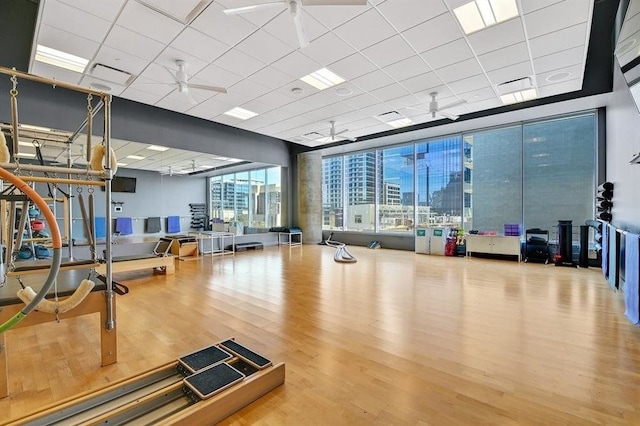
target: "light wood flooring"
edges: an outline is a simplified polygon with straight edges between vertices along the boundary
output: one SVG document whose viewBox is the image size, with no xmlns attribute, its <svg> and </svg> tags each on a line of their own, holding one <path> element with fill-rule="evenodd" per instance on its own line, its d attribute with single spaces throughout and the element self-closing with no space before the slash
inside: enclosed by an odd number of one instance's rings
<svg viewBox="0 0 640 426">
<path fill-rule="evenodd" d="M 273 360 L 286 362 L 286 383 L 228 419 L 224 424 L 301 425 L 492 425 L 537 424 L 543 425 L 640 424 L 640 330 L 625 319 L 623 297 L 610 291 L 599 269 L 576 269 L 510 261 L 418 255 L 409 252 L 348 247 L 359 260 L 355 265 L 334 263 L 332 248 L 307 244 L 302 247 L 273 247 L 221 257 L 204 256 L 199 261 L 177 262 L 176 275 L 160 276 L 144 272 L 117 276 L 130 286 L 131 294 L 118 297 L 119 363 L 101 368 L 97 314 L 7 332 L 11 396 L 0 401 L 0 423 L 72 395 L 109 384 L 231 336 Z"/>
</svg>

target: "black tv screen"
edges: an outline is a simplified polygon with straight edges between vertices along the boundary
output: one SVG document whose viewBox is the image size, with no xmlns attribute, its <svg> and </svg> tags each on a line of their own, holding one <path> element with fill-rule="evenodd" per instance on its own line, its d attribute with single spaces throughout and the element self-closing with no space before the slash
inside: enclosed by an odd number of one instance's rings
<svg viewBox="0 0 640 426">
<path fill-rule="evenodd" d="M 136 178 L 124 177 L 117 176 L 112 179 L 111 184 L 111 188 L 112 192 L 136 193 Z"/>
</svg>

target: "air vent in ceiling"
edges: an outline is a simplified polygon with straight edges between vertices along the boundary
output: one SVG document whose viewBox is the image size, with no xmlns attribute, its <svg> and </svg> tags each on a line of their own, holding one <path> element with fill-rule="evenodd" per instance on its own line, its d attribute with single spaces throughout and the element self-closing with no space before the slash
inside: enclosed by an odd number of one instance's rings
<svg viewBox="0 0 640 426">
<path fill-rule="evenodd" d="M 304 138 L 315 140 L 324 137 L 324 136 L 316 132 L 311 132 L 303 135 Z"/>
<path fill-rule="evenodd" d="M 389 123 L 387 122 L 399 120 L 404 118 L 406 117 L 402 114 L 401 114 L 396 111 L 389 111 L 376 116 L 374 117 L 384 123 Z"/>
<path fill-rule="evenodd" d="M 212 0 L 189 0 L 177 1 L 155 0 L 136 0 L 141 4 L 169 18 L 186 25 L 190 23 L 205 9 L 212 3 Z"/>
<path fill-rule="evenodd" d="M 129 84 L 132 77 L 130 73 L 102 64 L 98 63 L 93 66 L 91 70 L 91 75 L 96 78 L 106 81 L 121 85 L 125 85 Z"/>
</svg>

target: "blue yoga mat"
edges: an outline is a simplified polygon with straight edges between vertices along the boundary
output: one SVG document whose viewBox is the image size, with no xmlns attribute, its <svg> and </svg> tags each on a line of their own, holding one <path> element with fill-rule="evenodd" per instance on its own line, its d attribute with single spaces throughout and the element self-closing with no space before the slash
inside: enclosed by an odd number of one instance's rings
<svg viewBox="0 0 640 426">
<path fill-rule="evenodd" d="M 118 217 L 120 218 L 116 218 L 116 232 L 117 232 L 121 235 L 129 235 L 133 233 L 132 226 L 132 218 L 130 217 Z"/>
<path fill-rule="evenodd" d="M 602 250 L 601 256 L 602 266 L 602 272 L 606 279 L 609 273 L 609 228 L 607 223 L 602 223 L 602 240 L 601 244 Z"/>
<path fill-rule="evenodd" d="M 106 236 L 106 218 L 104 217 L 95 217 L 95 237 L 98 238 L 105 238 Z"/>
<path fill-rule="evenodd" d="M 617 258 L 618 250 L 616 242 L 617 240 L 616 229 L 612 225 L 608 224 L 609 244 L 609 272 L 607 277 L 607 281 L 612 290 L 615 291 L 617 290 Z"/>
<path fill-rule="evenodd" d="M 640 319 L 639 281 L 640 269 L 640 235 L 629 233 L 626 235 L 625 250 L 625 304 L 626 306 L 625 315 L 633 325 L 640 325 Z"/>
<path fill-rule="evenodd" d="M 167 219 L 167 233 L 173 233 L 180 232 L 180 217 L 178 216 L 168 216 Z"/>
</svg>

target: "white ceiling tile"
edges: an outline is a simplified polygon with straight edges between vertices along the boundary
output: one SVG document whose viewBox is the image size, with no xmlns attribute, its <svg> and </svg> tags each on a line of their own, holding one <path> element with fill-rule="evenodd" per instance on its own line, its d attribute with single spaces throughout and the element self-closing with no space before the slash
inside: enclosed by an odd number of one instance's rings
<svg viewBox="0 0 640 426">
<path fill-rule="evenodd" d="M 298 79 L 310 73 L 318 70 L 322 68 L 322 65 L 304 55 L 298 51 L 295 51 L 290 54 L 280 59 L 272 64 L 272 67 L 297 79 Z"/>
<path fill-rule="evenodd" d="M 335 73 L 347 80 L 352 80 L 355 78 L 368 73 L 377 69 L 377 67 L 371 63 L 368 59 L 359 53 L 356 53 L 332 64 L 328 67 Z"/>
<path fill-rule="evenodd" d="M 177 60 L 182 60 L 186 62 L 187 73 L 188 77 L 195 75 L 208 65 L 208 63 L 187 53 L 183 52 L 172 47 L 167 47 L 156 59 L 154 63 L 165 66 L 170 69 L 175 73 L 178 69 Z"/>
<path fill-rule="evenodd" d="M 221 101 L 222 97 L 221 95 L 217 95 L 203 102 L 198 105 L 191 108 L 188 112 L 191 115 L 206 119 L 211 119 L 220 115 L 227 111 L 231 108 L 228 103 Z"/>
<path fill-rule="evenodd" d="M 244 77 L 248 76 L 263 68 L 265 64 L 236 49 L 227 52 L 215 61 L 214 64 L 222 68 L 226 69 Z"/>
<path fill-rule="evenodd" d="M 458 94 L 467 92 L 482 88 L 490 87 L 492 85 L 484 74 L 481 74 L 464 79 L 448 83 L 448 87 L 450 88 L 452 92 Z"/>
<path fill-rule="evenodd" d="M 283 1 L 281 5 L 268 8 L 256 9 L 237 15 L 250 22 L 257 27 L 261 27 L 273 19 L 278 15 L 283 14 L 289 15 L 287 5 Z M 254 5 L 255 4 L 263 3 L 266 1 L 246 0 L 217 0 L 216 3 L 219 3 L 223 9 L 229 9 Z"/>
<path fill-rule="evenodd" d="M 159 81 L 140 76 L 128 87 L 135 89 L 136 92 L 143 92 L 159 96 L 152 104 L 154 104 L 160 99 L 175 89 L 174 85 L 170 83 L 168 79 L 165 83 L 157 82 Z"/>
<path fill-rule="evenodd" d="M 523 78 L 533 76 L 533 70 L 531 64 L 532 63 L 528 61 L 524 62 L 499 69 L 487 73 L 491 82 L 496 85 L 507 82 Z"/>
<path fill-rule="evenodd" d="M 355 48 L 360 50 L 393 36 L 395 31 L 384 19 L 376 9 L 371 9 L 333 30 L 335 34 Z M 373 27 L 376 31 L 370 31 Z"/>
<path fill-rule="evenodd" d="M 110 26 L 110 22 L 106 20 L 56 0 L 49 0 L 44 3 L 43 20 L 49 25 L 84 38 L 98 42 L 102 42 Z"/>
<path fill-rule="evenodd" d="M 84 86 L 82 87 L 92 88 L 92 84 L 96 84 L 105 85 L 111 88 L 111 90 L 107 92 L 113 95 L 117 96 L 125 90 L 127 86 L 120 85 L 110 82 L 95 78 L 91 76 L 87 76 L 85 75 L 80 82 L 79 85 Z"/>
<path fill-rule="evenodd" d="M 293 51 L 293 48 L 271 35 L 265 31 L 260 29 L 247 37 L 235 47 L 237 50 L 241 51 L 264 64 L 269 64 L 285 56 Z"/>
<path fill-rule="evenodd" d="M 96 16 L 109 21 L 114 20 L 122 7 L 126 0 L 93 1 L 79 0 L 60 0 L 60 1 L 78 9 L 82 10 Z"/>
<path fill-rule="evenodd" d="M 265 25 L 264 25 L 263 29 L 273 36 L 295 49 L 299 48 L 299 43 L 294 24 L 290 15 L 288 12 L 284 12 L 276 17 Z M 312 42 L 319 37 L 328 31 L 326 28 L 311 16 L 303 9 L 303 26 L 308 39 Z"/>
<path fill-rule="evenodd" d="M 344 100 L 352 106 L 357 109 L 368 107 L 379 103 L 378 99 L 377 99 L 368 93 L 364 93 Z"/>
<path fill-rule="evenodd" d="M 274 91 L 274 92 L 267 93 L 242 105 L 243 108 L 262 114 L 292 102 L 290 98 L 280 93 Z"/>
<path fill-rule="evenodd" d="M 272 67 L 265 67 L 253 74 L 249 78 L 250 80 L 263 86 L 268 88 L 275 89 L 292 82 L 296 80 L 292 77 Z"/>
<path fill-rule="evenodd" d="M 465 39 L 461 38 L 430 50 L 421 53 L 421 55 L 433 69 L 437 69 L 466 60 L 474 56 Z"/>
<path fill-rule="evenodd" d="M 32 67 L 30 71 L 32 74 L 57 80 L 71 83 L 77 85 L 82 77 L 82 74 L 71 71 L 55 66 L 36 61 L 34 61 Z"/>
<path fill-rule="evenodd" d="M 303 50 L 303 54 L 308 57 L 325 66 L 340 60 L 355 53 L 354 49 L 332 33 L 326 33 L 315 40 L 307 47 Z"/>
<path fill-rule="evenodd" d="M 185 29 L 183 25 L 141 4 L 134 1 L 129 1 L 123 9 L 117 20 L 117 24 L 138 33 L 162 43 L 167 44 L 177 36 L 179 32 Z"/>
<path fill-rule="evenodd" d="M 183 23 L 187 23 L 196 14 L 200 11 L 201 13 L 201 0 L 183 0 L 179 1 L 165 0 L 136 0 L 158 10 L 176 20 Z"/>
<path fill-rule="evenodd" d="M 351 20 L 357 16 L 366 12 L 370 9 L 370 5 L 358 6 L 348 5 L 350 6 L 309 6 L 304 8 L 305 11 L 315 19 L 329 29 L 334 29 L 346 22 Z"/>
<path fill-rule="evenodd" d="M 528 49 L 526 43 L 522 42 L 493 51 L 479 56 L 479 60 L 485 70 L 486 71 L 490 71 L 507 66 L 512 64 L 526 61 L 530 59 Z"/>
<path fill-rule="evenodd" d="M 530 39 L 530 45 L 532 57 L 535 58 L 566 50 L 575 47 L 584 45 L 588 29 L 586 23 L 583 23 L 558 31 L 554 33 L 546 34 L 542 36 Z"/>
<path fill-rule="evenodd" d="M 163 67 L 154 63 L 150 63 L 139 76 L 145 79 L 149 79 L 155 82 L 165 83 L 170 84 L 174 84 L 174 79 L 170 73 Z M 139 83 L 138 79 L 133 83 Z"/>
<path fill-rule="evenodd" d="M 560 83 L 552 84 L 541 87 L 538 90 L 539 97 L 541 98 L 555 95 L 580 90 L 582 87 L 582 79 L 574 79 L 572 80 L 564 81 Z"/>
<path fill-rule="evenodd" d="M 443 81 L 447 83 L 459 80 L 480 74 L 482 73 L 482 69 L 476 59 L 468 59 L 468 60 L 439 69 L 437 73 Z"/>
<path fill-rule="evenodd" d="M 526 26 L 528 37 L 533 38 L 581 23 L 586 22 L 589 18 L 590 6 L 590 2 L 582 0 L 566 0 L 525 15 L 524 20 Z"/>
<path fill-rule="evenodd" d="M 430 67 L 425 62 L 419 55 L 415 55 L 408 58 L 390 65 L 382 69 L 396 81 L 401 81 L 431 71 Z"/>
<path fill-rule="evenodd" d="M 476 55 L 480 55 L 497 50 L 525 41 L 525 38 L 522 23 L 520 18 L 515 18 L 510 20 L 487 28 L 481 31 L 476 32 L 467 36 L 471 46 Z"/>
<path fill-rule="evenodd" d="M 394 83 L 384 87 L 377 89 L 368 91 L 371 95 L 384 102 L 404 96 L 410 93 L 403 87 L 399 84 Z"/>
<path fill-rule="evenodd" d="M 67 32 L 48 25 L 42 25 L 40 28 L 38 43 L 48 47 L 52 48 L 91 60 L 90 59 L 94 56 L 100 45 L 93 41 L 82 37 L 74 36 Z"/>
<path fill-rule="evenodd" d="M 100 49 L 95 57 L 93 64 L 102 64 L 126 72 L 135 76 L 141 73 L 149 63 L 147 61 L 120 51 L 105 45 L 103 45 Z"/>
<path fill-rule="evenodd" d="M 571 49 L 536 58 L 533 61 L 536 73 L 542 73 L 573 65 L 580 64 L 584 61 L 584 47 L 580 46 Z"/>
<path fill-rule="evenodd" d="M 583 69 L 583 64 L 578 64 L 572 66 L 560 68 L 546 72 L 538 73 L 536 77 L 537 77 L 537 83 L 538 87 L 540 87 L 558 84 L 558 82 L 554 81 L 549 81 L 548 78 L 559 72 L 567 72 L 571 74 L 566 78 L 571 80 L 578 79 L 582 79 Z"/>
<path fill-rule="evenodd" d="M 522 6 L 522 10 L 520 10 L 520 14 L 527 14 L 540 9 L 545 8 L 551 5 L 561 2 L 566 0 L 521 0 L 520 2 Z"/>
<path fill-rule="evenodd" d="M 376 65 L 381 68 L 405 59 L 411 56 L 415 55 L 415 51 L 410 47 L 400 35 L 396 35 L 374 45 L 362 50 L 362 54 L 368 58 L 372 62 Z"/>
<path fill-rule="evenodd" d="M 422 103 L 427 104 L 431 102 L 433 93 L 436 93 L 436 97 L 438 101 L 454 96 L 450 89 L 446 86 L 442 85 L 439 86 L 435 86 L 423 91 L 414 92 L 414 96 Z"/>
<path fill-rule="evenodd" d="M 414 48 L 418 52 L 423 52 L 451 41 L 461 38 L 463 35 L 459 28 L 457 23 L 450 13 L 444 13 L 434 18 L 401 33 Z"/>
<path fill-rule="evenodd" d="M 354 79 L 351 82 L 361 89 L 365 91 L 375 90 L 375 89 L 386 86 L 395 82 L 381 70 L 377 70 L 367 74 Z"/>
<path fill-rule="evenodd" d="M 121 97 L 143 103 L 152 105 L 159 101 L 159 100 L 166 95 L 154 94 L 146 91 L 138 90 L 135 86 L 131 86 L 120 94 Z"/>
<path fill-rule="evenodd" d="M 402 86 L 406 88 L 409 92 L 414 92 L 426 89 L 437 86 L 442 84 L 442 80 L 436 74 L 432 72 L 428 72 L 417 76 L 412 77 L 401 82 Z"/>
<path fill-rule="evenodd" d="M 240 127 L 242 124 L 243 120 L 238 118 L 223 114 L 222 114 L 215 117 L 214 121 L 219 123 L 228 125 L 241 128 Z"/>
<path fill-rule="evenodd" d="M 289 104 L 297 107 L 300 102 L 305 98 L 313 94 L 318 92 L 318 90 L 300 81 L 295 81 L 285 85 L 275 90 L 279 93 L 290 98 L 296 104 Z M 297 94 L 292 91 L 294 89 L 302 89 L 303 93 L 299 93 Z M 296 110 L 291 110 L 294 115 L 300 113 Z"/>
<path fill-rule="evenodd" d="M 222 68 L 214 64 L 210 64 L 194 76 L 201 80 L 202 80 L 208 84 L 224 87 L 229 87 L 242 80 L 242 76 Z"/>
<path fill-rule="evenodd" d="M 461 98 L 467 100 L 467 104 L 473 102 L 477 102 L 486 100 L 491 99 L 497 99 L 497 97 L 493 87 L 486 87 L 481 89 L 475 89 L 471 91 L 463 93 L 458 94 Z"/>
<path fill-rule="evenodd" d="M 208 7 L 192 22 L 191 27 L 200 31 L 230 46 L 233 46 L 248 36 L 258 28 L 246 20 L 236 15 L 226 15 L 222 12 L 223 7 L 215 3 L 213 3 Z"/>
<path fill-rule="evenodd" d="M 208 62 L 212 62 L 228 50 L 229 46 L 192 28 L 186 28 L 183 32 L 179 34 L 170 46 L 184 52 Z"/>
<path fill-rule="evenodd" d="M 248 79 L 245 79 L 235 84 L 228 89 L 228 94 L 237 95 L 235 94 L 241 95 L 249 99 L 253 99 L 261 96 L 266 93 L 270 92 L 270 89 L 252 81 Z"/>
<path fill-rule="evenodd" d="M 194 107 L 187 96 L 176 89 L 155 104 L 156 106 L 167 109 L 180 112 L 185 112 Z M 190 90 L 190 95 L 197 103 L 201 103 L 212 96 L 212 92 L 200 90 Z"/>
<path fill-rule="evenodd" d="M 129 54 L 147 60 L 152 60 L 166 47 L 161 43 L 123 27 L 115 25 L 106 37 L 104 44 L 113 48 L 124 51 Z"/>
<path fill-rule="evenodd" d="M 432 0 L 426 5 L 424 0 L 388 0 L 378 6 L 379 9 L 390 23 L 400 32 L 404 31 L 421 23 L 429 20 L 448 11 L 445 5 L 441 0 Z"/>
<path fill-rule="evenodd" d="M 307 104 L 311 106 L 315 109 L 338 102 L 341 100 L 326 91 L 321 91 L 312 94 L 308 96 L 301 100 L 301 102 Z"/>
</svg>

